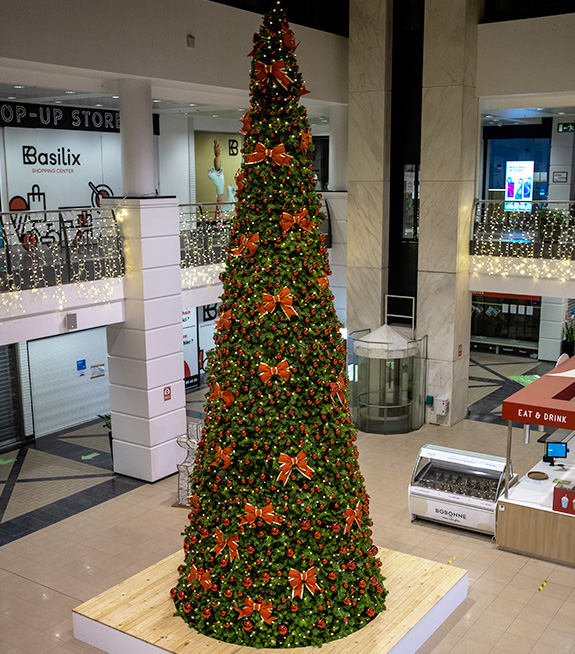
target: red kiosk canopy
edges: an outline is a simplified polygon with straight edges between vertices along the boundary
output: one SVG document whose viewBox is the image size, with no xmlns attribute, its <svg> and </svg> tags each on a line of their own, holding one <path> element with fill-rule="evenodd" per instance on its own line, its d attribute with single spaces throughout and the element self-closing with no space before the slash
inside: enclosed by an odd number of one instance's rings
<svg viewBox="0 0 575 654">
<path fill-rule="evenodd" d="M 502 404 L 502 419 L 565 429 L 575 429 L 575 356 L 506 399 Z"/>
</svg>

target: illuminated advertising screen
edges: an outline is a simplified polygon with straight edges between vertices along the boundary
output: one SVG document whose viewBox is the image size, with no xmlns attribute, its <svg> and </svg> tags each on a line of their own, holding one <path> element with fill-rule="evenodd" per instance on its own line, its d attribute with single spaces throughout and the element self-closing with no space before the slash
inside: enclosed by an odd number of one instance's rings
<svg viewBox="0 0 575 654">
<path fill-rule="evenodd" d="M 532 207 L 533 193 L 534 161 L 507 161 L 506 166 L 505 202 L 504 211 L 531 211 Z"/>
</svg>

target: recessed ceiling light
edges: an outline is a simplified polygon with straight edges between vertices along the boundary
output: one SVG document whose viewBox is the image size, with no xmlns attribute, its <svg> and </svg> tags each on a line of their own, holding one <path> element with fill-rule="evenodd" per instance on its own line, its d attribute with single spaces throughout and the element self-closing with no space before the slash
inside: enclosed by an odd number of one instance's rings
<svg viewBox="0 0 575 654">
<path fill-rule="evenodd" d="M 15 100 L 18 98 L 15 96 L 8 96 L 7 99 L 10 100 Z"/>
<path fill-rule="evenodd" d="M 558 112 L 558 115 L 565 115 L 566 112 Z"/>
<path fill-rule="evenodd" d="M 194 103 L 189 103 L 189 106 L 193 107 L 197 105 Z"/>
<path fill-rule="evenodd" d="M 212 114 L 212 117 L 219 117 L 219 115 L 217 114 Z"/>
<path fill-rule="evenodd" d="M 487 119 L 491 119 L 494 117 L 491 115 L 486 115 L 485 118 Z"/>
<path fill-rule="evenodd" d="M 69 90 L 65 91 L 65 94 L 75 94 L 76 92 L 72 90 Z"/>
<path fill-rule="evenodd" d="M 23 89 L 26 87 L 22 85 L 14 85 L 13 88 L 16 89 Z"/>
<path fill-rule="evenodd" d="M 119 99 L 119 96 L 118 95 L 114 95 L 110 97 L 112 97 L 112 99 Z"/>
<path fill-rule="evenodd" d="M 54 100 L 54 103 L 56 104 L 60 104 L 63 102 L 60 100 Z"/>
<path fill-rule="evenodd" d="M 543 111 L 543 108 L 539 107 L 537 107 L 536 110 L 539 111 Z"/>
<path fill-rule="evenodd" d="M 159 99 L 153 99 L 152 102 L 155 103 L 159 103 L 162 101 Z"/>
</svg>

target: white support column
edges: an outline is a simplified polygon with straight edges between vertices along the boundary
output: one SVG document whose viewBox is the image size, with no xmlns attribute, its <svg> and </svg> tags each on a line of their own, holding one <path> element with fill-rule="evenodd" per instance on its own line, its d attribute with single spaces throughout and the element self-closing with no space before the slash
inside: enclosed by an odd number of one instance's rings
<svg viewBox="0 0 575 654">
<path fill-rule="evenodd" d="M 181 319 L 181 283 L 179 239 L 179 212 L 176 198 L 157 197 L 141 199 L 126 199 L 123 204 L 125 215 L 121 221 L 126 266 L 125 287 L 125 323 L 108 327 L 108 344 L 114 468 L 115 472 L 147 481 L 154 481 L 174 473 L 185 455 L 176 440 L 186 433 L 185 392 L 183 378 L 183 350 Z"/>
<path fill-rule="evenodd" d="M 346 105 L 338 105 L 330 107 L 329 118 L 330 131 L 329 146 L 328 179 L 328 187 L 330 191 L 347 191 L 348 185 L 348 109 Z"/>
<path fill-rule="evenodd" d="M 120 127 L 122 154 L 122 164 L 123 186 L 124 195 L 135 197 L 150 196 L 156 193 L 154 177 L 154 153 L 153 130 L 151 84 L 150 80 L 135 78 L 119 79 L 120 101 Z"/>
</svg>

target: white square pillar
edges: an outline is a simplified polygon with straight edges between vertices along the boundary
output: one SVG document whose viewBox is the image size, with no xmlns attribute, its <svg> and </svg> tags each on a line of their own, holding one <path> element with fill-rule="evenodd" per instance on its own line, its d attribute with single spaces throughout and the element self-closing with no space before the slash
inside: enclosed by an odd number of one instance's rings
<svg viewBox="0 0 575 654">
<path fill-rule="evenodd" d="M 151 482 L 176 472 L 185 454 L 176 440 L 186 432 L 183 350 L 181 319 L 181 287 L 178 202 L 175 197 L 126 199 L 122 203 L 121 229 L 123 234 L 126 271 L 125 286 L 125 323 L 107 327 L 114 468 L 115 472 Z"/>
</svg>

